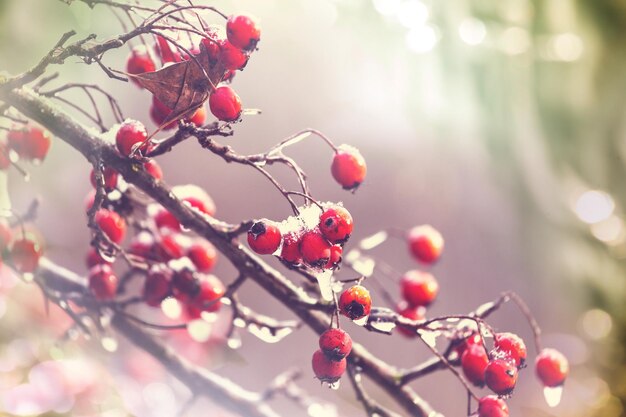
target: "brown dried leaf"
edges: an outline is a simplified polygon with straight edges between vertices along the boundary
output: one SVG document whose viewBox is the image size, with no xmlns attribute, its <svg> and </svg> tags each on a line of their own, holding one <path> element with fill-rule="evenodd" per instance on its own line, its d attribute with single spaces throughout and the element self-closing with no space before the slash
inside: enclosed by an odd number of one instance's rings
<svg viewBox="0 0 626 417">
<path fill-rule="evenodd" d="M 196 55 L 196 60 L 191 59 L 183 62 L 175 63 L 156 71 L 133 75 L 128 75 L 137 80 L 139 84 L 154 94 L 158 100 L 172 110 L 157 131 L 161 130 L 162 127 L 191 115 L 210 97 L 211 84 L 216 85 L 222 79 L 224 72 L 223 68 L 210 67 L 207 51 L 202 47 L 200 54 Z"/>
</svg>

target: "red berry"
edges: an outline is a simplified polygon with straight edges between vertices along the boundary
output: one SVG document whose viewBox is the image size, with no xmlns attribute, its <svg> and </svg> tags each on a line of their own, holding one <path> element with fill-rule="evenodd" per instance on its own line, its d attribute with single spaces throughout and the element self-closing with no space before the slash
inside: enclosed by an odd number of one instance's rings
<svg viewBox="0 0 626 417">
<path fill-rule="evenodd" d="M 127 72 L 134 75 L 148 72 L 152 72 L 156 70 L 156 66 L 154 62 L 150 56 L 147 52 L 145 47 L 141 46 L 142 47 L 135 47 L 128 58 L 126 68 Z M 129 77 L 131 81 L 141 88 L 144 87 L 133 77 Z"/>
<path fill-rule="evenodd" d="M 175 128 L 178 124 L 174 121 L 164 125 L 163 124 L 168 116 L 172 111 L 154 96 L 153 95 L 150 111 L 150 116 L 152 121 L 163 130 L 169 130 Z"/>
<path fill-rule="evenodd" d="M 193 298 L 200 292 L 200 282 L 196 275 L 190 270 L 185 268 L 179 271 L 174 272 L 172 279 L 172 290 L 175 298 L 184 303 L 188 303 Z"/>
<path fill-rule="evenodd" d="M 444 241 L 440 233 L 430 225 L 423 225 L 415 227 L 409 231 L 408 236 L 409 250 L 416 260 L 417 260 L 427 264 L 431 264 L 438 260 L 444 247 Z"/>
<path fill-rule="evenodd" d="M 423 306 L 427 306 L 431 304 L 438 294 L 439 286 L 434 277 L 429 273 L 416 270 L 410 270 L 405 273 L 401 280 L 401 289 L 403 298 L 413 307 Z"/>
<path fill-rule="evenodd" d="M 230 122 L 235 121 L 240 117 L 242 109 L 240 98 L 230 86 L 221 86 L 211 93 L 209 100 L 209 106 L 212 114 L 220 120 Z"/>
<path fill-rule="evenodd" d="M 318 231 L 309 231 L 302 236 L 300 240 L 300 251 L 304 261 L 314 267 L 324 267 L 329 262 L 331 254 L 331 245 Z"/>
<path fill-rule="evenodd" d="M 414 321 L 423 320 L 425 317 L 426 308 L 422 307 L 411 307 L 407 303 L 403 301 L 397 305 L 396 310 L 400 315 Z M 411 338 L 417 336 L 416 331 L 410 328 L 398 324 L 397 329 L 398 331 L 405 336 Z"/>
<path fill-rule="evenodd" d="M 1 142 L 0 143 L 0 170 L 5 170 L 9 168 L 11 164 L 11 162 L 9 154 L 9 150 L 6 144 Z"/>
<path fill-rule="evenodd" d="M 163 177 L 163 173 L 161 168 L 155 160 L 151 159 L 144 163 L 144 169 L 156 180 L 161 180 Z"/>
<path fill-rule="evenodd" d="M 458 339 L 455 341 L 455 345 L 453 349 L 456 355 L 453 356 L 448 360 L 452 363 L 456 365 L 460 364 L 462 356 L 466 349 L 471 345 L 482 345 L 482 338 L 479 333 L 474 332 L 469 336 L 463 339 Z"/>
<path fill-rule="evenodd" d="M 152 104 L 150 108 L 150 115 L 152 120 L 156 125 L 161 126 L 170 114 L 172 110 L 164 104 L 154 95 L 152 98 Z M 202 126 L 206 120 L 206 111 L 203 105 L 195 111 L 190 117 L 186 117 L 185 121 L 193 123 L 197 126 Z M 177 127 L 177 121 L 173 121 L 161 127 L 164 130 L 169 130 Z"/>
<path fill-rule="evenodd" d="M 485 381 L 487 386 L 494 392 L 499 395 L 506 395 L 513 391 L 518 377 L 518 371 L 514 362 L 506 359 L 493 359 L 488 364 L 485 370 Z"/>
<path fill-rule="evenodd" d="M 221 306 L 221 299 L 225 293 L 225 288 L 222 282 L 218 278 L 213 275 L 202 275 L 199 279 L 199 290 L 193 298 L 189 302 L 191 306 L 201 311 L 214 312 L 218 311 Z"/>
<path fill-rule="evenodd" d="M 219 34 L 217 29 L 213 27 L 210 27 L 206 29 L 207 38 L 202 38 L 201 43 L 205 48 L 207 52 L 209 63 L 212 66 L 216 64 L 219 58 L 220 50 L 220 45 L 223 40 Z"/>
<path fill-rule="evenodd" d="M 364 286 L 356 285 L 349 288 L 342 293 L 339 300 L 339 307 L 341 314 L 353 320 L 357 320 L 369 315 L 371 310 L 371 297 L 369 292 Z"/>
<path fill-rule="evenodd" d="M 154 307 L 159 307 L 163 300 L 170 295 L 171 289 L 171 275 L 166 268 L 153 268 L 147 273 L 143 289 L 143 298 L 148 305 Z"/>
<path fill-rule="evenodd" d="M 180 223 L 176 217 L 170 212 L 166 209 L 160 208 L 156 213 L 153 218 L 158 229 L 170 229 L 174 231 L 180 231 Z"/>
<path fill-rule="evenodd" d="M 141 122 L 134 120 L 127 120 L 122 123 L 116 135 L 116 146 L 120 153 L 125 156 L 130 156 L 133 151 L 139 146 L 139 151 L 146 151 L 146 146 L 147 132 L 145 127 Z"/>
<path fill-rule="evenodd" d="M 109 264 L 100 264 L 91 268 L 89 272 L 89 289 L 96 299 L 101 301 L 113 299 L 116 294 L 118 283 L 118 279 Z"/>
<path fill-rule="evenodd" d="M 31 273 L 35 271 L 38 265 L 42 253 L 42 249 L 39 243 L 31 237 L 23 237 L 14 241 L 11 247 L 10 256 L 11 261 L 16 270 L 21 273 Z"/>
<path fill-rule="evenodd" d="M 333 383 L 339 380 L 344 373 L 346 369 L 347 362 L 345 358 L 338 361 L 334 361 L 327 358 L 321 350 L 317 350 L 313 355 L 312 360 L 312 368 L 317 378 L 322 382 Z"/>
<path fill-rule="evenodd" d="M 509 417 L 509 412 L 508 407 L 504 400 L 501 399 L 493 395 L 483 397 L 479 400 L 478 417 Z"/>
<path fill-rule="evenodd" d="M 163 235 L 156 244 L 154 249 L 157 259 L 165 262 L 175 259 L 182 258 L 185 254 L 185 243 L 181 235 L 173 233 L 169 234 Z"/>
<path fill-rule="evenodd" d="M 367 170 L 365 160 L 357 149 L 347 145 L 340 145 L 334 155 L 331 167 L 331 171 L 334 178 L 344 189 L 353 190 L 357 188 L 363 181 L 366 175 Z"/>
<path fill-rule="evenodd" d="M 518 335 L 511 333 L 498 333 L 494 335 L 494 346 L 497 351 L 501 352 L 514 361 L 515 364 L 518 368 L 524 365 L 527 355 L 527 350 L 524 342 Z"/>
<path fill-rule="evenodd" d="M 332 361 L 339 361 L 345 358 L 350 352 L 352 348 L 352 340 L 348 333 L 341 329 L 335 328 L 327 330 L 320 336 L 319 343 L 320 348 L 326 357 Z"/>
<path fill-rule="evenodd" d="M 245 50 L 254 50 L 260 39 L 260 30 L 255 20 L 251 17 L 243 15 L 237 15 L 235 16 L 230 16 L 227 22 L 226 28 L 228 39 L 235 47 Z"/>
<path fill-rule="evenodd" d="M 287 233 L 283 238 L 283 244 L 280 257 L 282 258 L 282 260 L 291 264 L 298 264 L 302 262 L 302 258 L 299 247 L 300 243 L 299 239 L 295 233 Z"/>
<path fill-rule="evenodd" d="M 461 358 L 461 365 L 465 375 L 469 381 L 478 386 L 483 386 L 485 382 L 485 370 L 489 362 L 488 356 L 482 344 L 472 344 L 467 347 Z"/>
<path fill-rule="evenodd" d="M 151 259 L 155 259 L 154 248 L 155 244 L 153 236 L 149 233 L 144 231 L 137 234 L 132 238 L 129 249 L 129 252 L 134 255 L 144 258 Z"/>
<path fill-rule="evenodd" d="M 215 205 L 212 199 L 206 193 L 201 196 L 189 196 L 182 198 L 182 201 L 191 207 L 205 214 L 210 216 L 214 216 L 216 211 Z"/>
<path fill-rule="evenodd" d="M 536 359 L 535 365 L 536 373 L 539 378 L 546 387 L 556 387 L 563 384 L 569 372 L 569 365 L 567 360 L 563 354 L 555 349 L 545 348 L 539 354 Z"/>
<path fill-rule="evenodd" d="M 228 70 L 242 70 L 246 65 L 250 56 L 247 53 L 236 47 L 226 40 L 225 40 L 220 43 L 220 50 L 219 59 L 223 66 Z"/>
<path fill-rule="evenodd" d="M 105 167 L 102 172 L 103 177 L 104 181 L 104 187 L 106 191 L 112 191 L 117 187 L 119 175 L 117 171 L 110 167 Z M 90 179 L 91 183 L 94 188 L 98 187 L 97 186 L 97 182 L 94 169 L 91 170 Z M 95 198 L 95 193 L 90 204 L 89 205 L 90 208 L 93 203 L 93 198 Z"/>
<path fill-rule="evenodd" d="M 198 272 L 209 272 L 215 265 L 217 258 L 217 252 L 214 246 L 209 242 L 202 240 L 198 240 L 189 247 L 186 254 L 188 258 L 192 261 Z"/>
<path fill-rule="evenodd" d="M 13 233 L 8 223 L 4 219 L 0 219 L 0 257 L 4 249 L 8 247 L 11 242 L 13 235 Z"/>
<path fill-rule="evenodd" d="M 157 45 L 155 48 L 156 51 L 161 58 L 164 63 L 171 63 L 180 62 L 182 59 L 179 51 L 171 45 L 169 41 L 164 38 L 164 37 L 157 35 Z"/>
<path fill-rule="evenodd" d="M 349 238 L 353 229 L 353 220 L 349 212 L 344 207 L 336 205 L 325 209 L 320 218 L 319 228 L 322 234 L 332 243 L 338 244 L 345 243 Z"/>
<path fill-rule="evenodd" d="M 200 53 L 200 48 L 194 45 L 195 46 L 190 47 L 189 50 L 192 56 L 197 57 Z M 181 55 L 183 61 L 188 61 L 191 59 L 189 55 L 185 52 L 182 52 Z"/>
<path fill-rule="evenodd" d="M 328 261 L 324 267 L 326 269 L 334 269 L 338 268 L 342 260 L 342 256 L 343 250 L 341 246 L 339 245 L 333 245 L 330 249 L 330 256 Z"/>
<path fill-rule="evenodd" d="M 51 143 L 50 135 L 47 131 L 35 126 L 28 126 L 19 130 L 12 130 L 8 133 L 7 138 L 9 147 L 13 149 L 21 158 L 29 160 L 42 161 L 46 156 L 49 150 Z"/>
<path fill-rule="evenodd" d="M 126 221 L 117 213 L 107 209 L 100 209 L 95 215 L 95 220 L 98 225 L 104 234 L 106 234 L 112 242 L 119 244 L 124 239 L 126 231 Z"/>
<path fill-rule="evenodd" d="M 203 126 L 206 120 L 206 110 L 204 106 L 203 106 L 199 108 L 198 108 L 192 116 L 186 118 L 185 120 L 196 125 L 197 126 Z"/>
<path fill-rule="evenodd" d="M 282 238 L 281 233 L 277 226 L 272 222 L 268 220 L 262 220 L 254 223 L 248 232 L 247 238 L 250 248 L 258 254 L 272 254 L 277 250 L 281 243 Z"/>
<path fill-rule="evenodd" d="M 108 261 L 101 257 L 97 250 L 92 247 L 91 247 L 88 252 L 86 256 L 86 264 L 88 268 L 91 268 L 97 265 L 104 264 L 110 264 L 112 263 Z"/>
<path fill-rule="evenodd" d="M 222 81 L 224 83 L 231 83 L 234 78 L 236 74 L 236 71 L 234 70 L 226 70 L 223 76 Z"/>
</svg>

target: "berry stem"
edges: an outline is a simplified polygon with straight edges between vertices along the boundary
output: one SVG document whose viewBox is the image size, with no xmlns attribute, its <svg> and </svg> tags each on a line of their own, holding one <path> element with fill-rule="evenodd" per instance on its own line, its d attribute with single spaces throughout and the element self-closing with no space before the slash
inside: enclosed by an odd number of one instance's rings
<svg viewBox="0 0 626 417">
<path fill-rule="evenodd" d="M 333 141 L 321 132 L 317 130 L 308 128 L 310 129 L 305 129 L 294 134 L 289 136 L 270 149 L 269 154 L 276 152 L 280 152 L 287 147 L 298 143 L 310 136 L 315 135 L 321 138 L 325 142 L 332 148 L 334 152 L 337 152 L 338 150 L 337 146 L 332 142 Z"/>
<path fill-rule="evenodd" d="M 523 299 L 519 295 L 514 292 L 507 292 L 503 294 L 503 298 L 513 301 L 522 313 L 526 319 L 530 326 L 533 333 L 534 339 L 534 344 L 537 355 L 542 349 L 540 337 L 542 332 L 540 327 L 530 309 Z"/>
<path fill-rule="evenodd" d="M 426 341 L 423 337 L 422 332 L 418 331 L 417 334 L 419 338 L 436 357 L 451 371 L 464 386 L 468 393 L 472 397 L 477 401 L 481 399 L 475 394 L 474 394 L 468 382 L 462 374 L 449 362 L 447 358 L 443 355 L 434 347 Z"/>
</svg>

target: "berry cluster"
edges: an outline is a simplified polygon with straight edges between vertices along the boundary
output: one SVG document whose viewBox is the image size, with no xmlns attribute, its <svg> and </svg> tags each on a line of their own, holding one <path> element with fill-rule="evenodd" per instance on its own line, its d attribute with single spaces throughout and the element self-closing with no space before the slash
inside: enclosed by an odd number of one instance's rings
<svg viewBox="0 0 626 417">
<path fill-rule="evenodd" d="M 0 170 L 6 170 L 13 164 L 17 166 L 17 161 L 24 161 L 36 164 L 40 163 L 46 158 L 51 146 L 51 136 L 48 131 L 38 126 L 29 123 L 22 125 L 16 125 L 9 130 L 6 136 L 6 141 L 0 141 Z M 15 231 L 6 220 L 0 218 L 0 266 L 3 259 L 7 259 L 16 271 L 23 274 L 31 274 L 36 271 L 43 252 L 41 238 L 34 233 L 27 231 L 22 223 Z"/>
<path fill-rule="evenodd" d="M 341 329 L 337 328 L 331 328 L 322 333 L 319 339 L 319 345 L 320 349 L 313 354 L 312 361 L 312 366 L 315 376 L 322 382 L 332 384 L 337 382 L 345 372 L 347 365 L 346 358 L 352 350 L 352 341 L 348 333 Z"/>
<path fill-rule="evenodd" d="M 9 168 L 12 162 L 19 160 L 30 161 L 30 162 L 39 163 L 44 160 L 51 146 L 51 137 L 49 132 L 37 126 L 28 124 L 23 126 L 14 126 L 8 133 L 6 137 L 6 142 L 0 141 L 0 170 L 5 170 Z"/>
<path fill-rule="evenodd" d="M 453 364 L 460 364 L 465 377 L 474 385 L 480 387 L 486 386 L 498 396 L 486 396 L 479 401 L 478 417 L 508 417 L 508 409 L 503 399 L 510 395 L 514 389 L 518 378 L 518 372 L 525 367 L 527 356 L 527 351 L 524 341 L 517 335 L 509 332 L 493 334 L 493 347 L 488 353 L 486 338 L 473 331 L 469 336 L 456 341 Z M 568 372 L 568 363 L 564 356 L 554 349 L 544 349 L 538 354 L 535 365 L 536 373 L 545 387 L 557 387 L 563 384 Z"/>
<path fill-rule="evenodd" d="M 125 251 L 145 277 L 141 298 L 146 304 L 158 308 L 166 298 L 172 296 L 185 305 L 189 318 L 199 318 L 203 311 L 214 312 L 220 308 L 220 300 L 226 291 L 223 283 L 210 273 L 217 260 L 217 250 L 207 241 L 186 235 L 182 226 L 174 215 L 159 205 L 149 205 L 143 214 L 145 218 L 139 222 L 135 221 L 143 215 L 135 209 L 122 178 L 114 169 L 105 168 L 102 173 L 104 189 L 107 193 L 101 208 L 96 211 L 94 219 L 100 230 L 114 244 L 120 246 L 125 240 L 127 232 L 127 222 L 125 217 L 133 217 L 136 231 Z M 120 290 L 120 280 L 113 268 L 113 258 L 92 247 L 85 258 L 89 269 L 89 288 L 94 297 L 101 301 L 113 300 Z M 179 186 L 173 188 L 173 192 L 182 202 L 203 215 L 211 216 L 215 215 L 215 203 L 205 191 L 195 186 Z M 128 120 L 120 127 L 116 136 L 117 149 L 124 155 L 129 156 L 137 145 L 143 146 L 146 135 L 144 126 L 136 121 Z M 144 168 L 157 180 L 162 178 L 162 173 L 156 161 L 143 158 Z M 95 193 L 91 192 L 87 199 L 87 211 L 92 208 Z M 92 171 L 92 183 L 96 186 L 95 177 Z"/>
<path fill-rule="evenodd" d="M 426 308 L 434 302 L 439 292 L 439 285 L 433 274 L 417 269 L 406 271 L 400 281 L 400 289 L 403 300 L 396 305 L 396 312 L 406 318 L 416 321 L 424 320 L 426 312 Z M 426 265 L 433 265 L 440 258 L 444 245 L 444 241 L 440 233 L 430 225 L 422 225 L 411 228 L 407 234 L 407 241 L 411 255 L 418 261 Z M 396 330 L 410 339 L 416 336 L 415 331 L 400 324 Z"/>
<path fill-rule="evenodd" d="M 187 40 L 188 32 L 184 33 L 174 39 L 156 35 L 154 51 L 159 58 L 163 67 L 193 59 L 184 50 L 189 51 L 196 61 L 203 51 L 207 54 L 209 70 L 220 74 L 216 87 L 210 92 L 209 105 L 212 114 L 219 120 L 229 122 L 237 121 L 242 113 L 242 105 L 239 97 L 229 85 L 217 85 L 230 83 L 238 70 L 243 70 L 260 40 L 260 30 L 255 20 L 248 16 L 234 15 L 227 20 L 225 33 L 222 27 L 210 27 L 206 29 L 204 36 L 198 38 L 195 43 Z M 142 46 L 133 49 L 127 60 L 126 69 L 128 74 L 137 75 L 157 71 L 157 65 L 146 47 Z M 150 116 L 154 123 L 166 130 L 176 128 L 176 119 L 170 118 L 172 110 L 154 95 L 150 111 Z M 200 106 L 184 120 L 202 127 L 206 120 L 206 113 L 204 106 Z M 134 83 L 142 88 L 142 83 L 131 77 Z"/>
<path fill-rule="evenodd" d="M 518 335 L 508 332 L 497 333 L 485 324 L 478 325 L 468 317 L 469 323 L 453 331 L 450 354 L 447 358 L 451 366 L 460 366 L 465 377 L 469 382 L 478 387 L 486 387 L 496 394 L 483 397 L 478 402 L 477 417 L 508 417 L 508 408 L 505 400 L 514 390 L 520 370 L 526 366 L 527 352 L 525 343 Z M 418 270 L 410 270 L 403 275 L 400 281 L 401 294 L 403 299 L 396 307 L 397 313 L 418 325 L 398 323 L 397 330 L 402 334 L 411 338 L 417 337 L 421 321 L 426 329 L 428 323 L 425 319 L 426 308 L 433 303 L 439 291 L 439 286 L 432 274 Z M 444 244 L 444 240 L 439 232 L 429 225 L 413 227 L 406 236 L 410 254 L 419 262 L 430 266 L 440 258 Z M 563 384 L 568 372 L 568 364 L 566 358 L 559 352 L 553 349 L 544 349 L 538 353 L 535 365 L 537 375 L 545 387 L 555 388 Z M 338 302 L 338 312 L 352 320 L 366 320 L 372 311 L 372 301 L 369 291 L 359 283 L 343 291 Z M 313 359 L 313 365 L 316 376 L 324 381 L 333 382 L 343 373 L 344 365 L 316 352 Z M 492 350 L 487 350 L 487 340 L 493 338 Z M 512 298 L 516 303 L 521 302 L 516 298 Z"/>
<path fill-rule="evenodd" d="M 250 248 L 260 255 L 277 254 L 281 260 L 292 266 L 304 265 L 314 269 L 336 269 L 341 262 L 344 244 L 348 241 L 353 229 L 353 220 L 349 212 L 340 204 L 326 204 L 318 206 L 308 206 L 307 211 L 282 223 L 278 223 L 265 219 L 254 222 L 248 231 L 247 238 Z"/>
</svg>

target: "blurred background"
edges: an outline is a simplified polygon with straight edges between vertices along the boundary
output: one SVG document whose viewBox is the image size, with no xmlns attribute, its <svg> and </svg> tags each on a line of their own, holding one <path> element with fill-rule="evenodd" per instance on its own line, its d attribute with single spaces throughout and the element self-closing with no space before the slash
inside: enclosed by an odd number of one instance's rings
<svg viewBox="0 0 626 417">
<path fill-rule="evenodd" d="M 515 290 L 527 301 L 544 330 L 544 345 L 563 350 L 573 367 L 560 405 L 548 408 L 531 366 L 523 372 L 510 405 L 512 416 L 622 416 L 626 399 L 625 312 L 626 232 L 624 225 L 626 161 L 626 76 L 626 2 L 611 0 L 463 0 L 452 2 L 421 0 L 259 0 L 254 2 L 218 0 L 210 3 L 226 13 L 246 12 L 259 18 L 262 28 L 261 48 L 232 82 L 245 107 L 262 109 L 262 115 L 245 117 L 226 141 L 241 153 L 263 152 L 282 138 L 309 126 L 320 130 L 337 142 L 357 146 L 368 162 L 368 178 L 355 195 L 341 190 L 330 175 L 331 150 L 313 137 L 289 151 L 308 173 L 314 196 L 323 201 L 343 201 L 355 219 L 354 241 L 387 227 L 407 228 L 428 222 L 441 231 L 447 241 L 443 257 L 431 270 L 442 286 L 438 301 L 428 312 L 429 316 L 467 312 L 507 290 Z M 8 415 L 91 416 L 175 416 L 190 394 L 147 357 L 108 333 L 103 344 L 64 332 L 72 323 L 58 312 L 46 317 L 36 288 L 15 282 L 4 268 L 0 285 L 0 414 Z M 253 390 L 262 390 L 274 376 L 295 365 L 306 372 L 300 385 L 319 401 L 307 410 L 311 416 L 362 415 L 347 380 L 337 392 L 319 386 L 308 366 L 311 356 L 318 338 L 306 328 L 272 345 L 242 331 L 240 349 L 226 348 L 219 337 L 229 316 L 224 312 L 213 325 L 213 335 L 206 343 L 193 342 L 185 333 L 166 336 L 197 362 Z M 45 164 L 31 168 L 29 182 L 12 170 L 7 184 L 15 211 L 25 210 L 34 197 L 42 197 L 42 206 L 36 225 L 46 239 L 48 257 L 80 273 L 87 272 L 83 260 L 89 237 L 83 218 L 83 199 L 90 188 L 88 163 L 57 139 Z M 0 5 L 0 69 L 16 74 L 35 64 L 65 31 L 72 29 L 104 39 L 122 31 L 108 8 L 53 0 L 1 0 Z M 217 217 L 230 222 L 263 217 L 280 220 L 289 215 L 289 206 L 265 179 L 247 167 L 231 166 L 189 141 L 159 159 L 168 185 L 195 183 L 206 189 L 217 203 Z M 61 68 L 61 81 L 95 82 L 118 97 L 125 113 L 155 128 L 149 118 L 150 94 L 129 84 L 107 78 L 98 67 L 70 61 Z M 426 349 L 414 340 L 372 334 L 344 322 L 353 338 L 396 366 L 409 367 L 428 357 Z M 461 385 L 446 371 L 416 382 L 413 387 L 442 414 L 465 415 L 466 397 Z M 243 287 L 241 301 L 260 312 L 289 320 L 291 314 L 251 282 Z M 389 240 L 374 253 L 400 272 L 416 267 L 401 240 Z M 516 332 L 530 342 L 529 327 L 514 307 L 506 305 L 490 322 L 499 330 Z M 122 49 L 106 54 L 104 64 L 123 70 L 128 50 Z M 186 409 L 186 415 L 221 415 L 204 399 Z M 236 278 L 233 268 L 222 257 L 215 272 L 227 283 Z M 381 274 L 375 278 L 393 294 L 398 296 L 397 278 Z M 307 415 L 306 411 L 284 402 L 284 414 Z M 289 185 L 294 184 L 287 171 L 276 174 Z M 366 385 L 385 404 L 385 396 Z"/>
</svg>

